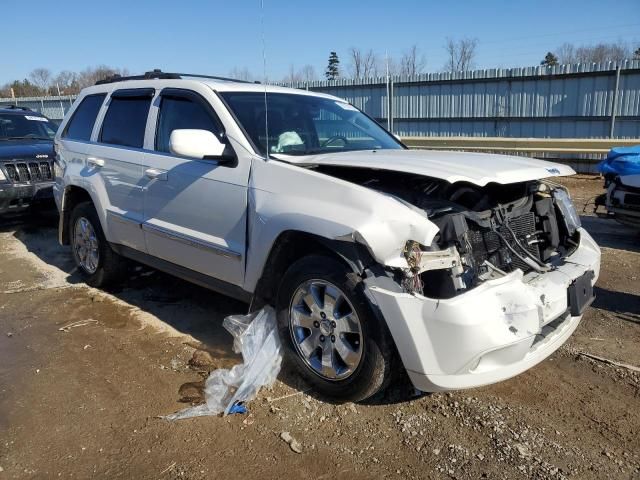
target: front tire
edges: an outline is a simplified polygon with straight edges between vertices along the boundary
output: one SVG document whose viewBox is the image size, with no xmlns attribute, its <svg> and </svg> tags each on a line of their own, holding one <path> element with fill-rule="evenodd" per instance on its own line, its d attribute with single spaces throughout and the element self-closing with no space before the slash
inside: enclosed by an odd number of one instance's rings
<svg viewBox="0 0 640 480">
<path fill-rule="evenodd" d="M 72 252 L 78 271 L 85 282 L 91 287 L 103 287 L 114 283 L 121 279 L 126 271 L 126 261 L 112 250 L 104 234 L 95 208 L 91 202 L 84 202 L 79 204 L 73 209 L 70 220 L 70 236 Z"/>
<path fill-rule="evenodd" d="M 298 260 L 285 273 L 278 292 L 277 303 L 278 326 L 288 362 L 294 365 L 303 378 L 319 393 L 339 401 L 362 401 L 382 391 L 388 384 L 392 375 L 392 360 L 393 350 L 387 328 L 373 313 L 365 294 L 362 280 L 337 260 L 327 256 L 313 255 Z"/>
</svg>

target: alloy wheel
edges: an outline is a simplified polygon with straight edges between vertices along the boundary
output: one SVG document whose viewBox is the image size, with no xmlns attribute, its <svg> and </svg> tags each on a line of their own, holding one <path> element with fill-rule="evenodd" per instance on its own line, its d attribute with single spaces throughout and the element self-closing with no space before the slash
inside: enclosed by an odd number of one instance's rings
<svg viewBox="0 0 640 480">
<path fill-rule="evenodd" d="M 290 331 L 297 353 L 311 370 L 322 378 L 333 381 L 345 379 L 352 375 L 361 362 L 363 350 L 363 338 L 362 327 L 357 313 L 346 295 L 336 286 L 325 280 L 314 279 L 306 281 L 297 287 L 293 295 L 289 310 Z"/>
</svg>

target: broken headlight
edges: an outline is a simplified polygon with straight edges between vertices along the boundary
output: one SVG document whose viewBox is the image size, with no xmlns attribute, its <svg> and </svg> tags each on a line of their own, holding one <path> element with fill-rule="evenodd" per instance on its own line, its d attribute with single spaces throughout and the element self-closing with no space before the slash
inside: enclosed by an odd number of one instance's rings
<svg viewBox="0 0 640 480">
<path fill-rule="evenodd" d="M 577 229 L 581 227 L 581 223 L 580 218 L 571 199 L 566 191 L 562 189 L 555 189 L 553 192 L 553 196 L 557 206 L 562 214 L 563 221 L 570 236 L 574 234 Z"/>
</svg>

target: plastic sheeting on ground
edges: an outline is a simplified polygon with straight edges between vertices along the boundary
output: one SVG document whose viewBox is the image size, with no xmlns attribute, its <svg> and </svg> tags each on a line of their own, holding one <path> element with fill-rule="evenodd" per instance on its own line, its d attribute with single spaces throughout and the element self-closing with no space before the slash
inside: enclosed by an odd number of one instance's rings
<svg viewBox="0 0 640 480">
<path fill-rule="evenodd" d="M 640 145 L 636 146 L 630 147 L 615 147 L 610 150 L 606 158 L 598 164 L 598 171 L 604 174 L 612 173 L 621 176 L 627 175 L 640 174 Z"/>
<path fill-rule="evenodd" d="M 205 395 L 206 403 L 186 409 L 166 417 L 171 420 L 207 415 L 228 414 L 235 404 L 253 399 L 261 387 L 273 384 L 280 370 L 282 359 L 282 352 L 278 334 L 275 311 L 268 306 L 260 310 L 247 315 L 234 315 L 226 317 L 223 322 L 224 328 L 230 332 L 234 338 L 233 349 L 236 353 L 242 353 L 243 363 L 236 365 L 230 369 L 219 369 L 212 371 L 205 384 Z"/>
</svg>

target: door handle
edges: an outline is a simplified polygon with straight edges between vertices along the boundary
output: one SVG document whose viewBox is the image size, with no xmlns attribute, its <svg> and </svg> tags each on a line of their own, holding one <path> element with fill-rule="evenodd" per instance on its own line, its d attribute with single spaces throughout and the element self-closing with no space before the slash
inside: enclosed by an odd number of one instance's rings
<svg viewBox="0 0 640 480">
<path fill-rule="evenodd" d="M 100 168 L 104 167 L 105 163 L 104 159 L 100 159 L 95 157 L 87 157 L 87 165 L 96 168 Z"/>
<path fill-rule="evenodd" d="M 152 168 L 148 168 L 150 169 L 145 170 L 145 176 L 153 180 L 166 181 L 168 177 L 167 172 L 168 171 Z"/>
</svg>

